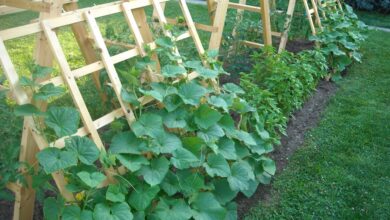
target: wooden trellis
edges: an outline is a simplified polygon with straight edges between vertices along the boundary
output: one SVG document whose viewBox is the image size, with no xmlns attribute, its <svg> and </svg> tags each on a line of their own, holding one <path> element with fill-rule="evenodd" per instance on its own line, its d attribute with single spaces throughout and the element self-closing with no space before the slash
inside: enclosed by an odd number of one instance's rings
<svg viewBox="0 0 390 220">
<path fill-rule="evenodd" d="M 261 20 L 263 29 L 263 39 L 264 45 L 257 42 L 245 41 L 247 40 L 242 41 L 245 45 L 258 48 L 262 47 L 265 45 L 272 45 L 272 37 L 280 38 L 280 42 L 278 46 L 279 51 L 284 50 L 286 46 L 288 38 L 288 33 L 290 29 L 292 19 L 295 8 L 296 0 L 289 0 L 288 7 L 286 13 L 286 17 L 283 28 L 282 32 L 271 31 L 271 26 L 270 9 L 269 0 L 259 0 L 260 6 L 256 6 L 246 5 L 247 0 L 241 0 L 237 3 L 230 2 L 229 0 L 208 0 L 207 3 L 210 16 L 213 25 L 212 27 L 218 29 L 212 33 L 209 46 L 210 49 L 219 49 L 220 45 L 222 41 L 222 34 L 224 26 L 226 19 L 228 9 L 237 9 L 236 23 L 240 23 L 243 15 L 244 11 L 247 11 L 255 13 L 260 13 L 262 18 Z M 233 31 L 233 35 L 234 37 L 237 33 L 236 27 Z M 275 13 L 285 13 L 279 10 Z"/>
<path fill-rule="evenodd" d="M 121 97 L 122 84 L 114 65 L 120 62 L 136 57 L 141 57 L 146 55 L 144 48 L 148 46 L 153 49 L 156 45 L 146 20 L 145 7 L 150 6 L 154 8 L 155 14 L 159 19 L 159 23 L 166 36 L 171 36 L 170 32 L 164 29 L 167 22 L 160 4 L 169 0 L 131 0 L 129 1 L 120 1 L 78 10 L 63 14 L 54 18 L 44 19 L 38 22 L 6 30 L 0 31 L 0 63 L 8 80 L 11 93 L 18 105 L 31 103 L 31 98 L 19 83 L 19 76 L 15 69 L 4 43 L 5 41 L 36 34 L 42 34 L 47 41 L 48 49 L 57 62 L 61 72 L 60 76 L 41 79 L 38 83 L 42 85 L 52 83 L 57 86 L 62 85 L 67 87 L 75 106 L 79 111 L 83 126 L 73 135 L 82 136 L 89 136 L 100 150 L 104 149 L 103 143 L 97 130 L 108 125 L 118 118 L 125 117 L 130 125 L 136 120 L 133 114 L 134 108 L 123 101 Z M 119 108 L 95 120 L 92 119 L 77 83 L 78 78 L 89 75 L 104 69 L 106 70 L 111 85 L 120 104 Z M 72 70 L 68 62 L 55 30 L 67 26 L 73 26 L 76 35 L 83 34 L 86 39 L 93 39 L 91 46 L 97 48 L 99 58 L 92 62 L 88 62 L 85 66 Z M 98 26 L 96 19 L 115 14 L 123 14 L 125 18 L 123 22 L 127 24 L 134 37 L 136 46 L 113 56 L 109 54 L 105 40 Z M 36 125 L 32 117 L 25 117 L 21 147 L 20 160 L 32 164 L 36 164 L 35 156 L 37 152 L 48 147 L 64 148 L 64 138 L 48 143 L 44 136 L 38 132 Z M 35 196 L 35 191 L 31 187 L 25 188 L 18 184 L 9 184 L 9 188 L 15 193 L 16 197 L 14 215 L 14 219 L 32 219 Z M 178 0 L 188 28 L 186 32 L 175 38 L 176 42 L 191 37 L 201 58 L 205 52 L 201 43 L 194 23 L 187 7 L 185 0 Z M 58 188 L 63 197 L 68 201 L 74 200 L 73 194 L 65 189 L 66 181 L 60 171 L 52 174 Z M 141 105 L 145 105 L 155 100 L 149 96 L 139 98 Z M 73 25 L 86 25 L 92 37 L 88 37 L 85 28 L 82 33 Z M 151 73 L 151 80 L 155 80 L 163 76 L 157 73 Z M 197 77 L 199 73 L 193 72 L 187 76 L 190 80 Z M 118 172 L 125 172 L 123 166 Z M 108 176 L 106 184 L 110 181 Z"/>
</svg>

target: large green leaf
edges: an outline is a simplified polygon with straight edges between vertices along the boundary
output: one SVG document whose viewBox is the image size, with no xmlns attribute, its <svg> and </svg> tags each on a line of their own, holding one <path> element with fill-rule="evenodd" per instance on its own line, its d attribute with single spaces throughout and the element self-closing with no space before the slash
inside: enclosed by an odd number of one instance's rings
<svg viewBox="0 0 390 220">
<path fill-rule="evenodd" d="M 183 108 L 180 108 L 180 109 L 170 112 L 166 113 L 163 118 L 164 125 L 168 128 L 185 128 L 187 125 L 186 119 L 188 115 L 187 111 Z"/>
<path fill-rule="evenodd" d="M 125 194 L 123 194 L 120 186 L 118 185 L 116 185 L 110 184 L 106 192 L 106 198 L 108 201 L 115 202 L 124 202 L 125 200 Z"/>
<path fill-rule="evenodd" d="M 133 218 L 130 208 L 127 203 L 123 202 L 124 203 L 116 203 L 111 206 L 105 203 L 100 203 L 95 206 L 93 216 L 95 220 L 97 219 L 108 220 L 132 220 Z"/>
<path fill-rule="evenodd" d="M 195 69 L 199 68 L 203 66 L 201 61 L 196 61 L 197 60 L 193 61 L 186 61 L 184 64 L 184 66 L 191 69 Z"/>
<path fill-rule="evenodd" d="M 203 175 L 200 173 L 194 173 L 187 169 L 188 170 L 183 170 L 177 171 L 176 176 L 179 182 L 180 192 L 187 196 L 191 195 L 201 190 L 209 189 L 209 188 L 205 186 L 205 181 Z"/>
<path fill-rule="evenodd" d="M 185 84 L 183 84 L 180 86 L 178 91 L 179 95 L 182 99 L 185 104 L 195 105 L 199 105 L 200 101 L 201 98 L 207 93 L 207 89 L 193 81 L 190 82 Z"/>
<path fill-rule="evenodd" d="M 163 124 L 161 116 L 153 113 L 144 113 L 146 114 L 142 114 L 138 121 L 137 121 L 130 125 L 134 133 L 137 137 L 140 137 L 146 135 L 155 138 L 159 135 L 164 132 Z"/>
<path fill-rule="evenodd" d="M 195 220 L 208 220 L 225 219 L 225 218 L 227 214 L 227 210 L 221 206 L 217 199 L 216 199 L 212 193 L 208 192 L 200 192 L 194 199 L 191 205 L 193 209 L 193 216 Z"/>
<path fill-rule="evenodd" d="M 177 94 L 177 90 L 174 86 L 162 84 L 163 83 L 151 83 L 152 90 L 148 90 L 140 89 L 140 93 L 141 92 L 145 95 L 150 96 L 161 102 L 163 102 L 164 98 L 168 96 L 173 94 Z"/>
<path fill-rule="evenodd" d="M 82 163 L 89 165 L 93 164 L 99 157 L 100 152 L 97 147 L 94 143 L 93 141 L 86 137 L 73 136 L 66 140 L 66 145 L 65 145 L 67 149 L 74 152 Z"/>
<path fill-rule="evenodd" d="M 140 101 L 139 103 L 137 96 L 133 93 L 129 92 L 123 88 L 122 87 L 121 96 L 121 97 L 123 101 L 128 103 L 134 106 L 138 106 L 140 105 Z"/>
<path fill-rule="evenodd" d="M 261 159 L 263 168 L 266 172 L 272 175 L 274 175 L 276 171 L 276 166 L 275 162 L 271 159 L 270 158 L 262 157 Z"/>
<path fill-rule="evenodd" d="M 207 156 L 207 164 L 206 162 L 203 166 L 205 167 L 207 173 L 212 177 L 216 176 L 223 177 L 228 177 L 230 174 L 230 168 L 228 163 L 225 159 L 221 154 L 219 154 L 217 155 L 212 153 Z"/>
<path fill-rule="evenodd" d="M 245 92 L 242 88 L 235 84 L 231 83 L 227 83 L 223 85 L 223 89 L 231 93 L 238 94 L 245 94 Z"/>
<path fill-rule="evenodd" d="M 237 191 L 241 191 L 248 190 L 250 185 L 250 180 L 254 180 L 254 175 L 253 171 L 251 167 L 247 162 L 243 161 L 238 161 L 240 162 L 235 162 L 231 167 L 231 176 L 228 177 L 228 181 L 230 186 L 232 190 Z"/>
<path fill-rule="evenodd" d="M 61 214 L 61 209 L 63 208 L 64 204 L 63 200 L 59 199 L 56 199 L 52 197 L 49 197 L 44 200 L 43 208 L 44 218 L 46 220 L 59 219 L 59 215 Z"/>
<path fill-rule="evenodd" d="M 225 134 L 223 130 L 218 124 L 215 124 L 213 125 L 207 129 L 201 131 L 197 133 L 197 136 L 201 138 L 207 143 L 212 143 L 216 142 L 219 138 L 224 136 Z"/>
<path fill-rule="evenodd" d="M 171 171 L 169 171 L 161 184 L 161 188 L 166 192 L 168 196 L 172 196 L 177 193 L 180 189 L 178 177 Z"/>
<path fill-rule="evenodd" d="M 258 187 L 259 183 L 257 180 L 250 180 L 248 186 L 249 187 L 245 190 L 241 190 L 241 191 L 245 196 L 249 198 L 250 197 L 255 193 Z"/>
<path fill-rule="evenodd" d="M 64 88 L 60 87 L 56 87 L 54 84 L 50 83 L 51 84 L 47 84 L 41 87 L 38 92 L 33 95 L 33 98 L 36 100 L 47 100 L 53 97 L 56 97 L 61 95 L 64 94 L 65 90 Z"/>
<path fill-rule="evenodd" d="M 161 71 L 163 76 L 168 77 L 177 77 L 186 73 L 187 73 L 186 69 L 184 67 L 176 65 L 165 65 L 162 69 Z"/>
<path fill-rule="evenodd" d="M 156 197 L 160 190 L 159 186 L 156 186 L 150 187 L 144 184 L 135 188 L 135 189 L 130 195 L 128 201 L 130 205 L 134 208 L 139 211 L 144 211 L 151 204 L 153 199 Z"/>
<path fill-rule="evenodd" d="M 25 105 L 21 105 L 15 106 L 14 110 L 14 114 L 17 116 L 32 116 L 34 115 L 41 116 L 45 115 L 45 113 L 40 111 L 38 108 L 31 104 L 23 104 Z"/>
<path fill-rule="evenodd" d="M 49 127 L 53 129 L 58 137 L 62 137 L 71 135 L 77 132 L 78 127 L 80 118 L 79 119 L 79 114 L 77 110 L 73 108 L 63 107 L 52 107 L 46 112 L 47 116 L 45 119 L 45 124 Z"/>
<path fill-rule="evenodd" d="M 236 151 L 235 147 L 235 143 L 231 139 L 224 137 L 220 139 L 219 140 L 217 144 L 219 149 L 218 150 L 218 151 L 224 158 L 229 160 L 233 160 L 237 159 Z"/>
<path fill-rule="evenodd" d="M 151 142 L 152 147 L 156 147 L 156 153 L 171 153 L 175 151 L 177 149 L 182 147 L 182 143 L 180 139 L 176 135 L 164 131 L 164 132 L 161 133 L 157 135 L 155 139 L 153 139 L 152 144 Z"/>
<path fill-rule="evenodd" d="M 61 170 L 77 165 L 77 156 L 74 152 L 64 151 L 57 148 L 51 147 L 49 147 L 39 152 L 36 157 L 46 173 L 48 174 Z"/>
<path fill-rule="evenodd" d="M 118 153 L 117 158 L 121 164 L 131 171 L 134 172 L 138 171 L 142 166 L 143 165 L 149 165 L 149 161 L 143 156 L 139 155 L 119 154 Z"/>
<path fill-rule="evenodd" d="M 167 173 L 169 169 L 169 161 L 164 157 L 160 157 L 160 158 L 152 160 L 150 165 L 148 166 L 143 166 L 138 172 L 139 175 L 142 175 L 145 181 L 152 186 L 154 186 L 161 183 Z"/>
<path fill-rule="evenodd" d="M 174 199 L 170 200 L 162 198 L 161 198 L 155 210 L 155 215 L 157 219 L 164 220 L 168 220 L 166 219 L 173 220 L 183 220 L 190 219 L 192 216 L 190 207 L 187 205 L 183 199 Z"/>
<path fill-rule="evenodd" d="M 206 105 L 202 105 L 196 110 L 195 114 L 194 112 L 195 117 L 194 119 L 196 124 L 201 128 L 203 129 L 207 129 L 213 125 L 215 125 L 222 117 L 222 115 L 217 111 L 213 109 Z"/>
<path fill-rule="evenodd" d="M 249 146 L 252 145 L 256 145 L 256 142 L 250 133 L 246 132 L 242 130 L 236 130 L 234 134 L 234 137 Z"/>
<path fill-rule="evenodd" d="M 62 220 L 93 220 L 93 212 L 89 210 L 81 210 L 79 206 L 73 205 L 69 205 L 71 206 L 65 206 L 65 207 L 62 214 Z"/>
<path fill-rule="evenodd" d="M 236 220 L 238 219 L 237 208 L 237 204 L 235 202 L 231 202 L 226 205 L 227 211 L 228 211 L 226 216 L 225 219 L 226 220 Z"/>
<path fill-rule="evenodd" d="M 208 102 L 209 104 L 214 106 L 218 108 L 222 108 L 224 111 L 228 113 L 229 112 L 228 105 L 224 99 L 220 97 L 216 96 L 212 96 L 208 98 Z"/>
<path fill-rule="evenodd" d="M 117 134 L 113 137 L 111 145 L 109 149 L 110 152 L 116 154 L 136 154 L 138 155 L 147 150 L 147 146 L 146 142 L 141 139 L 137 138 L 132 132 L 128 131 Z"/>
<path fill-rule="evenodd" d="M 88 186 L 92 188 L 94 188 L 100 185 L 106 178 L 107 177 L 103 174 L 99 172 L 91 172 L 91 173 L 86 171 L 82 171 L 78 173 L 77 174 L 77 175 L 82 181 L 84 183 Z"/>
<path fill-rule="evenodd" d="M 214 70 L 204 67 L 198 67 L 196 70 L 197 73 L 202 77 L 206 79 L 216 79 L 214 78 L 218 77 L 219 73 L 218 71 Z"/>
<path fill-rule="evenodd" d="M 237 196 L 238 192 L 239 191 L 234 191 L 230 188 L 229 184 L 226 179 L 227 178 L 222 178 L 218 179 L 214 179 L 214 182 L 213 182 L 215 189 L 213 192 L 213 193 L 218 201 L 223 205 L 231 201 Z"/>
<path fill-rule="evenodd" d="M 200 162 L 198 158 L 190 151 L 184 148 L 177 148 L 173 153 L 173 157 L 171 158 L 171 162 L 176 168 L 181 169 L 187 169 L 187 168 L 200 165 Z"/>
</svg>

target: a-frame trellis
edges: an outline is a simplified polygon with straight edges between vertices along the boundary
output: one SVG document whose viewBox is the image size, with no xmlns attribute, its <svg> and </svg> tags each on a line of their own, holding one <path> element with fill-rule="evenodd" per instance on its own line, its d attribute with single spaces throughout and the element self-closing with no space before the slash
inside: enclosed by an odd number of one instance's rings
<svg viewBox="0 0 390 220">
<path fill-rule="evenodd" d="M 98 129 L 108 125 L 118 118 L 124 116 L 130 124 L 134 121 L 133 108 L 124 102 L 121 97 L 122 84 L 114 65 L 118 63 L 132 58 L 146 55 L 144 48 L 148 46 L 152 48 L 157 48 L 146 20 L 145 7 L 152 6 L 162 29 L 167 36 L 172 35 L 169 31 L 164 29 L 167 22 L 160 4 L 169 0 L 129 0 L 110 3 L 89 8 L 76 10 L 56 18 L 46 19 L 39 22 L 15 28 L 0 31 L 0 63 L 8 80 L 11 92 L 18 105 L 30 103 L 31 99 L 26 91 L 20 86 L 19 77 L 12 62 L 4 43 L 6 41 L 34 34 L 45 34 L 49 47 L 49 51 L 53 54 L 61 72 L 60 76 L 43 79 L 38 83 L 42 85 L 50 83 L 57 85 L 66 85 L 74 103 L 81 116 L 83 127 L 79 128 L 75 135 L 82 136 L 89 136 L 100 150 L 104 148 Z M 77 83 L 78 78 L 92 74 L 103 69 L 107 71 L 109 80 L 121 107 L 95 120 L 92 119 Z M 86 24 L 92 36 L 94 46 L 99 52 L 100 59 L 77 69 L 72 70 L 68 62 L 55 30 L 61 27 L 70 26 L 76 24 Z M 123 22 L 127 24 L 133 35 L 136 43 L 135 47 L 113 56 L 109 54 L 107 46 L 96 20 L 98 18 L 119 13 L 123 14 L 125 18 Z M 38 151 L 48 147 L 56 147 L 60 148 L 64 146 L 64 138 L 48 143 L 44 136 L 38 132 L 36 125 L 32 117 L 25 117 L 21 149 L 21 158 L 31 164 L 36 164 L 35 156 Z M 14 219 L 32 219 L 35 194 L 34 190 L 30 188 L 25 188 L 18 184 L 9 184 L 9 188 L 16 194 L 15 211 Z M 175 38 L 176 42 L 191 37 L 200 55 L 203 58 L 204 50 L 185 0 L 179 0 L 180 5 L 188 28 L 186 32 Z M 59 191 L 66 200 L 71 201 L 75 198 L 65 187 L 66 181 L 60 171 L 52 174 Z M 141 105 L 145 105 L 155 100 L 149 96 L 139 98 Z M 187 76 L 190 80 L 197 77 L 199 73 L 193 72 Z M 157 80 L 161 75 L 157 73 L 150 73 L 158 77 L 150 77 Z M 118 171 L 125 172 L 124 168 Z"/>
</svg>

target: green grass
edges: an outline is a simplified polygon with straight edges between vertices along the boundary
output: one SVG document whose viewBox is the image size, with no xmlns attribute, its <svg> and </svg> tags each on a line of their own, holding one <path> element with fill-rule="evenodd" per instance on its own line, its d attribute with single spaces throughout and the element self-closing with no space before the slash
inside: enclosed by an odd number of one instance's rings
<svg viewBox="0 0 390 220">
<path fill-rule="evenodd" d="M 356 11 L 356 13 L 360 19 L 368 25 L 373 26 L 381 27 L 390 28 L 390 15 L 376 13 L 374 12 L 360 11 Z"/>
<path fill-rule="evenodd" d="M 384 48 L 390 48 L 390 33 L 371 31 L 363 49 L 365 56 L 362 64 L 355 64 L 350 68 L 348 76 L 339 83 L 340 89 L 330 102 L 318 127 L 313 130 L 307 135 L 306 144 L 294 154 L 289 163 L 287 169 L 276 178 L 273 184 L 274 188 L 270 202 L 259 204 L 248 213 L 247 219 L 390 219 L 390 98 L 389 94 L 390 82 L 390 50 Z"/>
</svg>

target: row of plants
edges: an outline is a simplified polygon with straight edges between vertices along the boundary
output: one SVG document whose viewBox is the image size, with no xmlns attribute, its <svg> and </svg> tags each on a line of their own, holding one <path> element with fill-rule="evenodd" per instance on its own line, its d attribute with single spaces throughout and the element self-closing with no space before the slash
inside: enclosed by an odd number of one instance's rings
<svg viewBox="0 0 390 220">
<path fill-rule="evenodd" d="M 133 107 L 136 121 L 130 125 L 123 119 L 118 119 L 105 129 L 102 135 L 106 149 L 99 151 L 95 143 L 86 137 L 71 136 L 76 133 L 80 123 L 79 113 L 75 108 L 50 105 L 47 111 L 41 112 L 36 106 L 29 104 L 16 107 L 14 112 L 19 116 L 32 116 L 38 126 L 38 131 L 50 142 L 66 136 L 65 147 L 61 149 L 50 146 L 37 154 L 40 169 L 36 170 L 26 164 L 16 163 L 8 176 L 1 169 L 1 188 L 8 182 L 25 183 L 24 174 L 31 174 L 33 178 L 32 186 L 38 191 L 38 198 L 42 200 L 45 219 L 237 219 L 237 206 L 234 200 L 239 192 L 250 198 L 260 184 L 268 184 L 276 170 L 274 161 L 267 156 L 279 142 L 280 135 L 284 134 L 289 115 L 300 106 L 315 88 L 319 80 L 330 73 L 336 74 L 342 71 L 339 60 L 348 59 L 359 61 L 358 46 L 365 37 L 359 32 L 363 25 L 358 22 L 351 9 L 347 7 L 346 15 L 329 13 L 324 30 L 314 40 L 321 43 L 317 49 L 294 54 L 289 52 L 276 53 L 272 48 L 267 48 L 251 56 L 254 64 L 250 73 L 240 75 L 240 86 L 229 82 L 219 87 L 219 75 L 228 75 L 216 59 L 218 54 L 211 50 L 200 60 L 183 57 L 176 53 L 174 37 L 161 37 L 156 40 L 157 49 L 145 48 L 149 55 L 130 64 L 125 64 L 118 70 L 123 86 L 121 98 Z M 34 83 L 37 79 L 45 77 L 53 71 L 49 68 L 34 66 L 31 78 L 23 77 L 20 84 L 30 91 L 35 102 L 50 101 L 64 94 L 66 89 L 49 84 L 44 86 Z M 151 58 L 155 51 L 163 61 L 161 74 L 165 77 L 160 81 L 151 83 L 145 81 L 139 82 L 143 72 L 156 69 L 156 64 Z M 51 174 L 62 171 L 68 183 L 65 188 L 74 195 L 74 201 L 65 201 L 53 184 Z M 117 99 L 109 86 L 106 74 L 102 72 L 101 80 L 110 105 L 118 105 Z M 142 96 L 151 96 L 157 101 L 143 107 L 138 100 Z M 190 80 L 187 75 L 195 70 L 200 74 L 198 78 Z M 337 58 L 342 55 L 338 50 L 343 51 L 345 58 Z M 24 168 L 22 173 L 15 172 L 20 168 Z M 174 27 L 167 28 L 175 32 Z M 15 158 L 17 153 L 11 152 Z"/>
<path fill-rule="evenodd" d="M 296 54 L 286 51 L 277 54 L 273 48 L 265 48 L 260 51 L 256 51 L 251 55 L 252 65 L 246 65 L 241 69 L 245 71 L 240 75 L 240 84 L 245 91 L 245 97 L 252 105 L 256 107 L 260 115 L 264 120 L 265 128 L 269 131 L 274 142 L 279 143 L 281 135 L 285 135 L 286 126 L 289 118 L 293 111 L 301 107 L 304 102 L 315 88 L 320 80 L 324 78 L 335 80 L 339 80 L 341 76 L 353 62 L 361 62 L 362 56 L 360 49 L 361 44 L 366 38 L 365 32 L 366 28 L 365 24 L 359 20 L 350 6 L 344 5 L 344 11 L 335 10 L 331 7 L 319 9 L 327 16 L 323 21 L 323 30 L 316 35 L 310 38 L 315 44 L 315 48 L 311 50 L 305 50 Z M 248 53 L 241 50 L 239 53 L 242 54 Z M 234 67 L 239 70 L 240 66 Z M 249 67 L 251 71 L 246 71 Z"/>
</svg>

